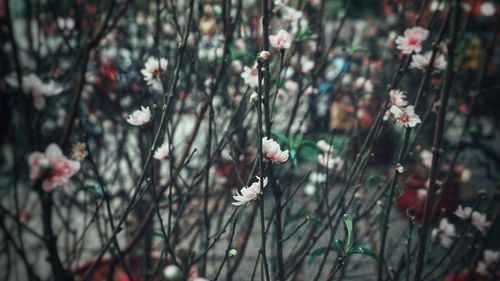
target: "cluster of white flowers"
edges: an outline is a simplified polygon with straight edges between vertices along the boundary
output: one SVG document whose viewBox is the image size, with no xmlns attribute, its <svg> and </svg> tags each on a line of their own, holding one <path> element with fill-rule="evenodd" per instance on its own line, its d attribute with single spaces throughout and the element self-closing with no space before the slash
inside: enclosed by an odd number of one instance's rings
<svg viewBox="0 0 500 281">
<path fill-rule="evenodd" d="M 333 153 L 334 151 L 333 146 L 332 146 L 325 141 L 323 140 L 319 140 L 316 144 L 318 148 L 323 152 L 319 154 L 318 153 L 317 159 L 319 164 L 324 167 L 331 169 L 335 168 L 337 171 L 341 169 L 344 163 L 343 159 L 339 156 L 333 157 Z"/>
</svg>

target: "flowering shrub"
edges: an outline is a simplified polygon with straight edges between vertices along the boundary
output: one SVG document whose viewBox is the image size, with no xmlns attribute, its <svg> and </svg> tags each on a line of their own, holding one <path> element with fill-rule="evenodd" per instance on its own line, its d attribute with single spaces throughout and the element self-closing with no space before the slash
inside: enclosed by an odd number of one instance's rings
<svg viewBox="0 0 500 281">
<path fill-rule="evenodd" d="M 239 0 L 95 1 L 6 1 L 0 3 L 1 34 L 0 103 L 2 145 L 0 166 L 1 198 L 0 209 L 1 265 L 0 280 L 187 280 L 191 281 L 216 280 L 376 280 L 493 280 L 500 277 L 500 206 L 498 185 L 500 178 L 498 71 L 500 57 L 497 2 L 484 0 L 416 1 Z"/>
</svg>

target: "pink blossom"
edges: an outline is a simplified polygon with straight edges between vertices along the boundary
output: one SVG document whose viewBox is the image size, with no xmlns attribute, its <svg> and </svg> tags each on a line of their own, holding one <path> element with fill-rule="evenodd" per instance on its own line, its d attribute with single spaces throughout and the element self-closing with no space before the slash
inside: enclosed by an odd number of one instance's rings
<svg viewBox="0 0 500 281">
<path fill-rule="evenodd" d="M 423 55 L 419 54 L 414 54 L 412 57 L 412 61 L 410 67 L 419 69 L 420 70 L 426 70 L 430 63 L 432 52 L 428 52 Z M 438 72 L 446 70 L 447 62 L 443 54 L 440 54 L 435 57 L 433 64 L 433 68 L 434 72 Z"/>
<path fill-rule="evenodd" d="M 149 107 L 145 107 L 141 106 L 141 110 L 137 110 L 130 114 L 127 120 L 128 123 L 135 126 L 141 126 L 146 124 L 150 121 L 151 115 L 151 113 Z"/>
<path fill-rule="evenodd" d="M 288 159 L 289 155 L 289 151 L 287 150 L 282 151 L 279 144 L 275 141 L 272 139 L 266 137 L 262 137 L 262 147 L 264 155 L 264 161 L 281 162 L 286 162 Z"/>
<path fill-rule="evenodd" d="M 80 168 L 80 164 L 78 161 L 70 160 L 64 156 L 61 150 L 57 144 L 53 143 L 46 148 L 45 153 L 39 152 L 38 151 L 31 153 L 28 159 L 28 163 L 30 168 L 30 179 L 35 181 L 41 179 L 42 179 L 42 187 L 45 192 L 52 192 L 57 187 L 67 182 L 69 178 L 78 172 Z"/>
<path fill-rule="evenodd" d="M 429 31 L 421 27 L 415 27 L 411 28 L 405 29 L 404 36 L 398 36 L 395 41 L 397 45 L 397 49 L 401 50 L 403 54 L 419 53 L 422 48 L 422 44 L 427 38 L 429 34 Z"/>
<path fill-rule="evenodd" d="M 153 158 L 157 159 L 158 160 L 163 160 L 168 158 L 169 156 L 169 148 L 168 143 L 163 143 L 162 145 L 158 147 L 154 153 Z"/>
<path fill-rule="evenodd" d="M 269 36 L 269 41 L 272 47 L 276 48 L 277 49 L 286 49 L 290 48 L 291 44 L 291 36 L 286 30 L 280 29 L 277 34 Z"/>
<path fill-rule="evenodd" d="M 455 215 L 463 220 L 471 220 L 471 224 L 475 226 L 477 230 L 484 234 L 489 227 L 491 226 L 491 222 L 488 221 L 485 214 L 483 214 L 477 211 L 473 211 L 472 208 L 468 207 L 463 208 L 459 205 L 457 209 L 454 213 Z"/>
<path fill-rule="evenodd" d="M 395 89 L 396 90 L 392 90 L 389 92 L 391 104 L 396 106 L 399 107 L 405 107 L 408 105 L 407 98 L 404 92 L 403 92 L 399 90 Z"/>
<path fill-rule="evenodd" d="M 415 127 L 418 123 L 422 123 L 419 117 L 414 111 L 414 107 L 412 106 L 408 106 L 405 108 L 401 108 L 394 105 L 392 105 L 390 109 L 390 111 L 395 119 L 397 124 L 401 126 L 410 128 Z"/>
<path fill-rule="evenodd" d="M 244 66 L 243 71 L 241 74 L 241 76 L 243 79 L 245 84 L 249 86 L 254 88 L 258 86 L 258 72 L 257 63 L 256 61 L 252 67 Z"/>
<path fill-rule="evenodd" d="M 77 142 L 72 146 L 71 153 L 71 158 L 77 161 L 81 162 L 87 157 L 88 153 L 86 149 L 85 144 L 81 142 Z"/>
<path fill-rule="evenodd" d="M 233 205 L 238 206 L 249 203 L 251 201 L 256 200 L 261 193 L 260 178 L 261 177 L 257 177 L 257 181 L 253 183 L 248 187 L 244 187 L 234 196 L 233 197 L 236 201 L 237 202 L 232 202 Z M 264 188 L 266 186 L 268 182 L 268 178 L 264 178 L 262 183 Z"/>
<path fill-rule="evenodd" d="M 468 207 L 462 208 L 462 207 L 460 204 L 457 209 L 454 213 L 456 216 L 463 220 L 467 220 L 470 219 L 472 212 L 472 208 Z"/>
<path fill-rule="evenodd" d="M 435 238 L 438 234 L 439 236 L 440 242 L 442 246 L 446 248 L 450 247 L 453 240 L 452 239 L 455 235 L 456 234 L 454 225 L 449 223 L 446 217 L 440 220 L 439 228 L 433 230 L 432 233 L 432 237 Z"/>
<path fill-rule="evenodd" d="M 491 226 L 491 222 L 488 221 L 485 214 L 480 213 L 476 211 L 475 210 L 472 214 L 472 223 L 481 233 L 485 234 L 487 229 Z"/>
<path fill-rule="evenodd" d="M 166 59 L 162 58 L 158 61 L 155 57 L 150 57 L 146 62 L 143 69 L 142 68 L 141 73 L 143 76 L 148 85 L 153 85 L 156 81 L 160 81 L 160 76 L 162 72 L 166 71 L 168 65 L 168 61 Z"/>
</svg>

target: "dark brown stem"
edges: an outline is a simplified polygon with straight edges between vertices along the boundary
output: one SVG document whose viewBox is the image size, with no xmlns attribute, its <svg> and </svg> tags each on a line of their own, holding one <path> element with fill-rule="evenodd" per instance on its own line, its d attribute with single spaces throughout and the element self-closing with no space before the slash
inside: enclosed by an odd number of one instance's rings
<svg viewBox="0 0 500 281">
<path fill-rule="evenodd" d="M 426 243 L 431 221 L 431 212 L 433 208 L 437 189 L 437 179 L 439 168 L 439 161 L 442 150 L 441 146 L 443 137 L 445 117 L 450 91 L 453 84 L 454 72 L 455 51 L 457 38 L 460 6 L 460 1 L 456 0 L 452 4 L 451 12 L 450 41 L 448 47 L 449 53 L 448 62 L 444 79 L 444 84 L 438 102 L 439 109 L 435 127 L 433 142 L 433 153 L 432 162 L 429 180 L 430 184 L 427 199 L 425 203 L 425 208 L 419 242 L 415 271 L 415 276 L 414 281 L 420 281 L 425 257 L 426 247 Z"/>
</svg>

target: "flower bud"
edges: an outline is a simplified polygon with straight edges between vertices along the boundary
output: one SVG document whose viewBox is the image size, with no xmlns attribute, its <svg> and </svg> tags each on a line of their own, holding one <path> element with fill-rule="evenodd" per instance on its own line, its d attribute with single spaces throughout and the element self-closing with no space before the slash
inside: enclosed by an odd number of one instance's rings
<svg viewBox="0 0 500 281">
<path fill-rule="evenodd" d="M 258 53 L 257 59 L 263 61 L 267 61 L 270 57 L 270 52 L 268 51 L 262 51 Z"/>
<path fill-rule="evenodd" d="M 257 92 L 254 91 L 251 95 L 249 99 L 249 101 L 252 105 L 256 105 L 258 101 L 258 96 Z"/>
<path fill-rule="evenodd" d="M 228 257 L 235 257 L 237 254 L 238 253 L 236 249 L 231 249 L 228 254 Z"/>
</svg>

